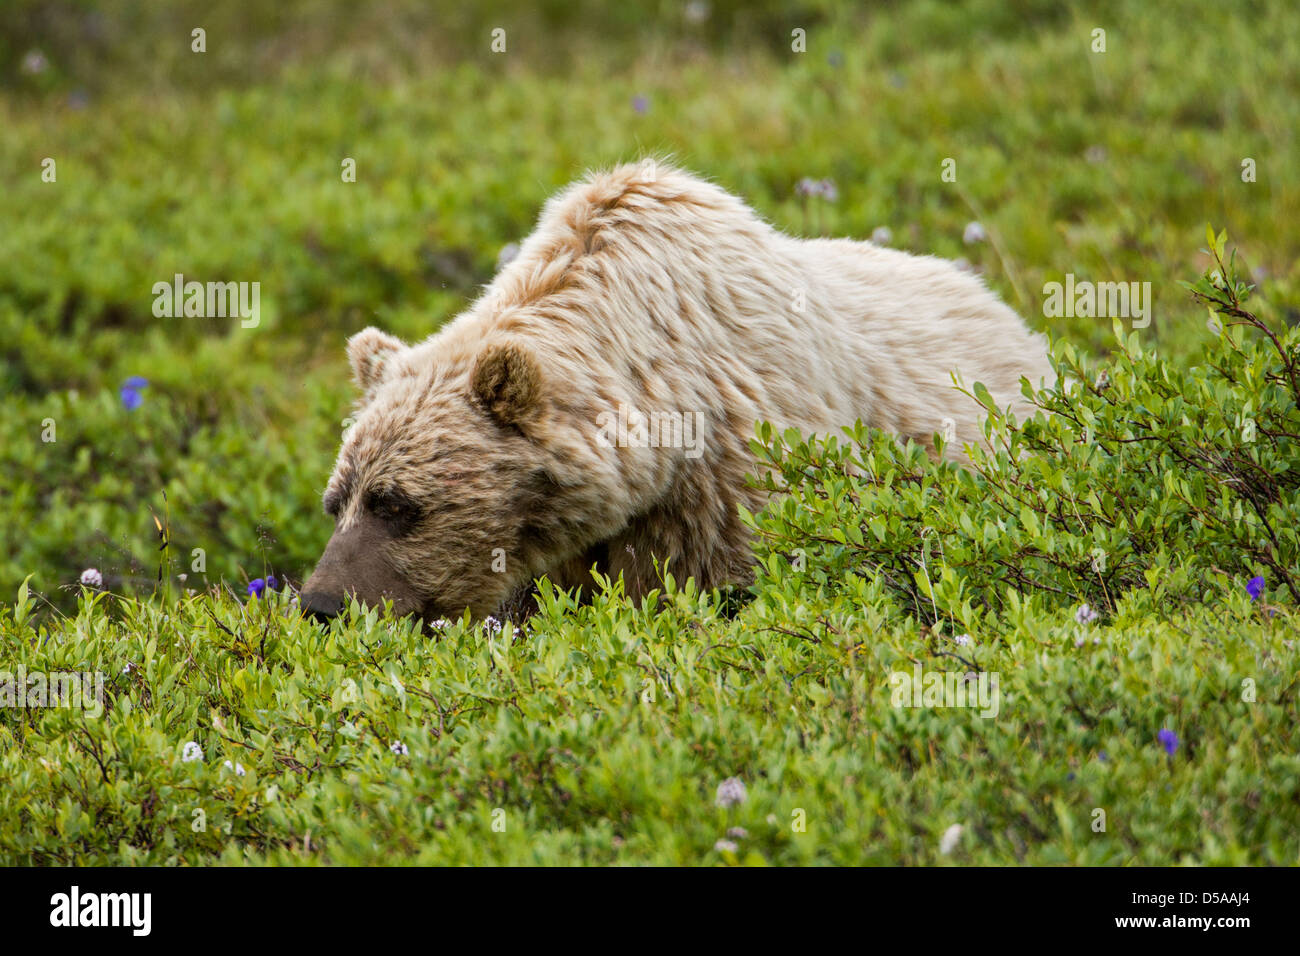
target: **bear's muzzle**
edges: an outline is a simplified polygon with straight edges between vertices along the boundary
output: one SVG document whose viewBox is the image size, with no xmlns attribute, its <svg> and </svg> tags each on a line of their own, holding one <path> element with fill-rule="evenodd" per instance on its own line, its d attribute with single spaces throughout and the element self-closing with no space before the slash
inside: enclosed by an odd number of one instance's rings
<svg viewBox="0 0 1300 956">
<path fill-rule="evenodd" d="M 392 565 L 385 552 L 393 539 L 383 522 L 365 513 L 343 530 L 336 529 L 314 571 L 301 588 L 300 607 L 303 613 L 324 624 L 344 610 L 350 596 L 369 606 L 380 607 L 385 599 L 392 602 L 394 615 L 401 616 L 422 611 L 425 602 L 405 578 Z"/>
</svg>

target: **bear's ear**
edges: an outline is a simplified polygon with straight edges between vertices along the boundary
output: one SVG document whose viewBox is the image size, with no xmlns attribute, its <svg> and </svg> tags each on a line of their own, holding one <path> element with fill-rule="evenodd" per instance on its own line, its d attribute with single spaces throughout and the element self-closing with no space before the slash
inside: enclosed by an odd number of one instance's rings
<svg viewBox="0 0 1300 956">
<path fill-rule="evenodd" d="M 498 422 L 507 426 L 521 429 L 534 418 L 539 407 L 542 378 L 538 364 L 526 348 L 513 343 L 496 343 L 486 347 L 479 357 L 471 377 L 471 387 L 474 395 Z"/>
<path fill-rule="evenodd" d="M 347 344 L 347 351 L 353 374 L 354 381 L 363 396 L 363 401 L 368 400 L 371 392 L 387 377 L 387 366 L 392 358 L 407 348 L 401 341 L 373 327 L 369 327 L 350 338 Z"/>
</svg>

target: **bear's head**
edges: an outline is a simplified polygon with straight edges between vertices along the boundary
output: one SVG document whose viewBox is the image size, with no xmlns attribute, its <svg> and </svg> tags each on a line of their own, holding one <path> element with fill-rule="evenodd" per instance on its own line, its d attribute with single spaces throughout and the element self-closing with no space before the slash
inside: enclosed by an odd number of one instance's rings
<svg viewBox="0 0 1300 956">
<path fill-rule="evenodd" d="M 602 490 L 600 462 L 582 459 L 595 451 L 559 388 L 545 379 L 540 360 L 528 344 L 507 334 L 458 336 L 454 329 L 413 348 L 372 327 L 351 338 L 347 351 L 361 398 L 324 495 L 325 511 L 336 520 L 333 535 L 301 594 L 302 609 L 321 620 L 336 615 L 351 595 L 374 607 L 390 599 L 396 615 L 419 614 L 426 622 L 459 616 L 467 607 L 476 619 L 487 616 L 556 560 L 571 556 L 624 520 L 617 494 Z M 569 406 L 570 414 L 560 416 L 556 406 Z"/>
</svg>

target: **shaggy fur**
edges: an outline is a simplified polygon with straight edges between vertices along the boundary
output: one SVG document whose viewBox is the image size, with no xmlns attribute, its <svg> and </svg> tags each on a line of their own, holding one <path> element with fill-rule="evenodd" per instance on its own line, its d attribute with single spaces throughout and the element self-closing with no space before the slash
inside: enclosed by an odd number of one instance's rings
<svg viewBox="0 0 1300 956">
<path fill-rule="evenodd" d="M 754 461 L 748 445 L 756 420 L 826 434 L 859 420 L 928 445 L 950 418 L 957 433 L 948 453 L 980 440 L 980 408 L 951 383 L 982 381 L 999 403 L 1025 414 L 1019 379 L 1044 380 L 1051 374 L 1042 342 L 976 278 L 950 263 L 848 240 L 800 240 L 775 231 L 735 196 L 680 170 L 632 165 L 590 176 L 547 202 L 535 231 L 475 304 L 436 334 L 412 348 L 372 328 L 355 335 L 347 347 L 362 400 L 325 495 L 337 529 L 320 567 L 304 588 L 304 604 L 328 611 L 345 592 L 369 601 L 392 596 L 398 611 L 451 617 L 467 607 L 480 618 L 543 573 L 564 588 L 584 582 L 591 566 L 623 579 L 634 597 L 657 585 L 652 558 L 667 559 L 679 580 L 691 574 L 704 587 L 747 580 L 752 557 L 737 505 L 763 505 L 744 480 Z M 620 407 L 703 414 L 702 454 L 692 458 L 682 448 L 614 447 L 597 440 L 599 416 Z"/>
</svg>

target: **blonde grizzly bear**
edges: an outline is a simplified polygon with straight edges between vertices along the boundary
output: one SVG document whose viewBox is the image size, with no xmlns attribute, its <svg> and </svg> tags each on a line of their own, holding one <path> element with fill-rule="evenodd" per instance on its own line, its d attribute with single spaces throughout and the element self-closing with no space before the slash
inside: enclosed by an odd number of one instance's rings
<svg viewBox="0 0 1300 956">
<path fill-rule="evenodd" d="M 979 439 L 980 408 L 952 385 L 955 371 L 967 386 L 981 381 L 1000 404 L 1026 414 L 1019 382 L 1050 377 L 1044 344 L 975 277 L 938 258 L 919 257 L 857 241 L 791 238 L 774 229 L 727 191 L 680 170 L 642 163 L 592 175 L 548 201 L 531 236 L 475 303 L 429 339 L 411 347 L 371 327 L 351 338 L 347 350 L 361 399 L 323 498 L 336 529 L 300 600 L 320 619 L 335 615 L 351 594 L 372 605 L 391 598 L 396 614 L 488 616 L 544 575 L 563 588 L 588 582 L 591 567 L 623 581 L 634 598 L 657 586 L 654 559 L 706 588 L 750 578 L 751 546 L 737 505 L 756 510 L 763 502 L 744 480 L 754 465 L 749 443 L 758 419 L 806 433 L 833 433 L 857 420 L 931 446 L 935 433 L 956 431 L 950 454 Z"/>
</svg>

